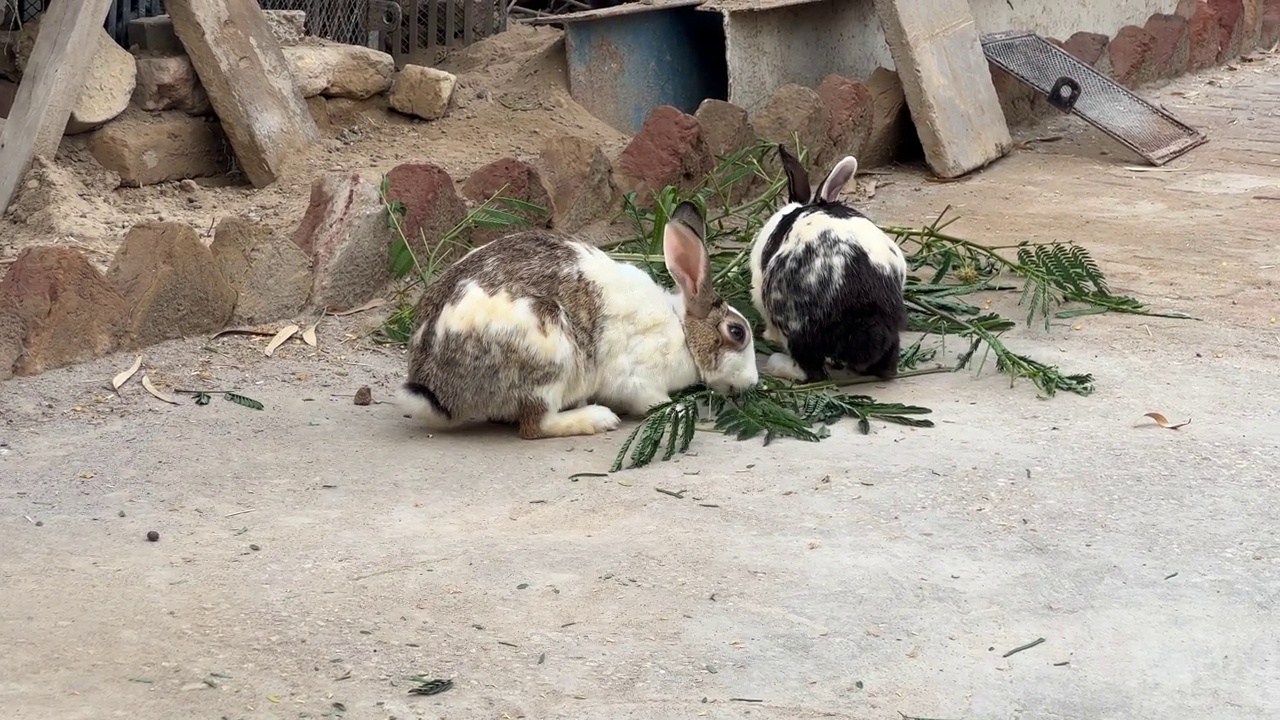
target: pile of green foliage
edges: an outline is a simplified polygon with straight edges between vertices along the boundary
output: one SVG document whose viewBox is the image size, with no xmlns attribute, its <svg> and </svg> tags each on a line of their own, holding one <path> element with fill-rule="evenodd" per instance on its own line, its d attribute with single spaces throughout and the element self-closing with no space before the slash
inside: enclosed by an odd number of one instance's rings
<svg viewBox="0 0 1280 720">
<path fill-rule="evenodd" d="M 930 225 L 920 228 L 882 226 L 905 250 L 910 271 L 905 290 L 910 330 L 920 337 L 903 349 L 899 377 L 968 368 L 980 349 L 995 357 L 995 367 L 1013 382 L 1020 378 L 1031 381 L 1044 398 L 1060 390 L 1087 396 L 1095 388 L 1090 374 L 1071 374 L 1008 349 L 1000 336 L 1015 326 L 1014 321 L 965 301 L 965 297 L 984 291 L 1018 291 L 1030 325 L 1040 317 L 1047 331 L 1051 319 L 1114 312 L 1186 318 L 1180 313 L 1153 313 L 1136 299 L 1112 293 L 1101 270 L 1085 248 L 1069 242 L 1021 243 L 1011 246 L 987 246 L 946 233 L 949 207 Z M 892 403 L 879 403 L 869 396 L 848 394 L 841 389 L 868 379 L 798 384 L 763 376 L 759 385 L 736 397 L 725 397 L 699 385 L 677 393 L 670 402 L 652 409 L 624 442 L 611 469 L 644 466 L 660 455 L 664 461 L 688 450 L 697 430 L 706 426 L 741 439 L 760 437 L 767 443 L 780 436 L 815 442 L 829 435 L 827 426 L 842 418 L 855 418 L 859 431 L 869 433 L 871 419 L 917 427 L 932 427 L 928 408 Z M 649 209 L 642 209 L 633 193 L 625 197 L 624 212 L 633 229 L 633 236 L 609 250 L 614 258 L 638 265 L 665 287 L 673 285 L 662 260 L 662 231 L 673 209 L 686 198 L 698 204 L 707 219 L 706 240 L 711 258 L 714 286 L 759 329 L 761 321 L 751 300 L 749 258 L 751 240 L 775 209 L 786 187 L 786 177 L 769 161 L 777 146 L 763 142 L 725 157 L 697 189 L 687 193 L 669 186 L 656 193 Z M 433 255 L 420 261 L 412 247 L 430 244 L 409 242 L 400 231 L 392 253 L 393 272 L 402 280 L 395 311 L 378 332 L 384 342 L 405 343 L 413 330 L 413 291 L 439 271 L 439 259 L 473 228 L 516 229 L 545 210 L 501 196 L 501 191 L 467 217 L 437 245 Z M 966 348 L 952 366 L 923 369 L 919 366 L 933 360 L 947 337 L 959 338 Z M 388 203 L 391 227 L 399 232 L 403 207 Z M 759 338 L 756 349 L 767 354 L 780 349 Z M 796 156 L 806 163 L 806 150 L 797 143 Z"/>
</svg>

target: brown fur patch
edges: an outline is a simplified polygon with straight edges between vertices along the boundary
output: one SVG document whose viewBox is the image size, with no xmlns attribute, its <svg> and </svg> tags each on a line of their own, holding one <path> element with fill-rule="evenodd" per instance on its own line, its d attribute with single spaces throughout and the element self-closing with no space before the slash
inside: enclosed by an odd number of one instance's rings
<svg viewBox="0 0 1280 720">
<path fill-rule="evenodd" d="M 417 325 L 427 327 L 410 351 L 408 379 L 433 390 L 442 405 L 459 418 L 483 418 L 495 421 L 522 422 L 521 433 L 527 432 L 522 419 L 529 401 L 542 406 L 542 400 L 530 400 L 533 389 L 564 377 L 564 370 L 526 353 L 519 337 L 448 332 L 437 338 L 434 328 L 443 310 L 460 299 L 472 281 L 489 295 L 505 289 L 514 299 L 528 299 L 544 331 L 557 324 L 572 340 L 583 363 L 594 363 L 601 329 L 601 290 L 577 269 L 578 253 L 559 236 L 545 231 L 531 231 L 503 237 L 461 258 L 437 277 L 423 293 L 416 306 Z M 544 408 L 542 413 L 561 409 Z"/>
<path fill-rule="evenodd" d="M 700 309 L 696 310 L 686 309 L 685 323 L 686 343 L 696 363 L 704 373 L 718 368 L 722 359 L 727 353 L 739 351 L 752 342 L 752 335 L 749 325 L 741 315 L 709 288 L 697 298 Z M 744 340 L 737 341 L 727 333 L 730 325 L 741 326 Z"/>
<path fill-rule="evenodd" d="M 527 399 L 519 404 L 517 420 L 519 427 L 519 434 L 522 439 L 538 439 L 542 437 L 541 423 L 548 411 L 545 403 L 535 399 Z"/>
</svg>

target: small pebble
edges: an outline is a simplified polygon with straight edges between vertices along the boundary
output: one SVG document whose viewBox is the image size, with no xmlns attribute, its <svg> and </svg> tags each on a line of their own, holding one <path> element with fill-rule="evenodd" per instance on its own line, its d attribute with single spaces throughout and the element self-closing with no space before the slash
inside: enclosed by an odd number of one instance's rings
<svg viewBox="0 0 1280 720">
<path fill-rule="evenodd" d="M 125 511 L 122 510 L 118 511 L 117 515 L 122 518 L 126 516 L 126 515 Z"/>
<path fill-rule="evenodd" d="M 39 520 L 34 523 L 36 527 L 42 527 L 44 523 L 40 520 Z"/>
<path fill-rule="evenodd" d="M 354 404 L 358 406 L 366 406 L 370 405 L 372 400 L 371 393 L 371 389 L 367 386 L 361 386 L 356 392 L 354 396 Z"/>
<path fill-rule="evenodd" d="M 159 540 L 160 536 L 158 532 L 154 530 L 150 530 L 152 531 L 148 531 L 146 536 L 147 540 L 151 542 L 155 542 Z"/>
<path fill-rule="evenodd" d="M 251 544 L 248 548 L 252 551 L 260 551 L 261 549 L 260 545 L 255 544 Z"/>
</svg>

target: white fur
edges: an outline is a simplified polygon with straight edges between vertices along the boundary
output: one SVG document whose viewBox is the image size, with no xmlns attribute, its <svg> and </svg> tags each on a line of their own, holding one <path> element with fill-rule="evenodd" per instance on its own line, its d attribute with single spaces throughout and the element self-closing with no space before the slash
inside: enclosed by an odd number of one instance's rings
<svg viewBox="0 0 1280 720">
<path fill-rule="evenodd" d="M 844 239 L 853 241 L 866 252 L 873 266 L 882 273 L 902 276 L 904 282 L 907 269 L 904 255 L 899 245 L 868 219 L 860 217 L 850 218 L 839 218 L 817 211 L 805 215 L 796 222 L 787 237 L 783 239 L 780 250 L 793 250 L 825 233 L 830 233 Z"/>
<path fill-rule="evenodd" d="M 750 266 L 752 282 L 751 289 L 753 302 L 764 323 L 763 338 L 771 342 L 782 343 L 782 339 L 765 308 L 763 300 L 763 266 L 762 262 L 765 246 L 782 219 L 789 213 L 800 207 L 799 203 L 789 202 L 777 210 L 763 225 L 756 237 L 750 257 Z"/>
<path fill-rule="evenodd" d="M 765 373 L 778 378 L 802 383 L 806 378 L 805 374 L 792 357 L 784 353 L 773 353 L 766 362 Z"/>
<path fill-rule="evenodd" d="M 411 392 L 402 386 L 397 391 L 394 400 L 396 405 L 402 412 L 430 429 L 439 431 L 452 429 L 462 425 L 464 421 L 457 419 L 450 420 L 436 410 L 434 406 L 424 398 Z"/>
<path fill-rule="evenodd" d="M 657 404 L 668 401 L 670 393 L 698 382 L 699 371 L 686 344 L 683 325 L 684 299 L 678 292 L 664 291 L 638 267 L 614 261 L 598 248 L 577 245 L 581 257 L 579 267 L 588 279 L 605 289 L 601 311 L 603 328 L 599 347 L 595 397 L 607 405 L 638 414 Z M 740 389 L 755 383 L 759 376 L 740 368 L 723 379 L 701 378 L 709 384 L 732 385 Z M 756 370 L 752 361 L 750 371 Z"/>
</svg>

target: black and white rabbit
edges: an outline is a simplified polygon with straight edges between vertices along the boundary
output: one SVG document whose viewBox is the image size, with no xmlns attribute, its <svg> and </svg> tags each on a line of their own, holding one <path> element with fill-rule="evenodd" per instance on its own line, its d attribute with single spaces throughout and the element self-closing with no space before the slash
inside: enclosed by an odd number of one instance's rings
<svg viewBox="0 0 1280 720">
<path fill-rule="evenodd" d="M 787 351 L 769 357 L 764 373 L 807 383 L 827 379 L 826 360 L 864 374 L 889 379 L 896 376 L 900 353 L 900 332 L 907 327 L 904 294 L 907 266 L 901 247 L 861 213 L 838 198 L 857 168 L 857 160 L 850 155 L 840 160 L 812 194 L 805 168 L 781 145 L 778 152 L 788 180 L 789 200 L 766 221 L 755 239 L 751 255 L 753 301 L 765 322 L 763 338 L 781 344 Z"/>
<path fill-rule="evenodd" d="M 619 413 L 639 415 L 670 398 L 669 393 L 701 382 L 720 392 L 741 392 L 759 381 L 750 327 L 746 319 L 715 292 L 704 236 L 704 220 L 696 206 L 686 201 L 677 207 L 664 229 L 663 256 L 677 288 L 667 292 L 639 267 L 616 261 L 599 248 L 541 229 L 508 235 L 469 252 L 428 285 L 416 307 L 418 326 L 410 342 L 408 378 L 400 394 L 401 408 L 430 427 L 443 430 L 483 421 L 515 422 L 523 439 L 595 434 L 619 427 Z"/>
</svg>

